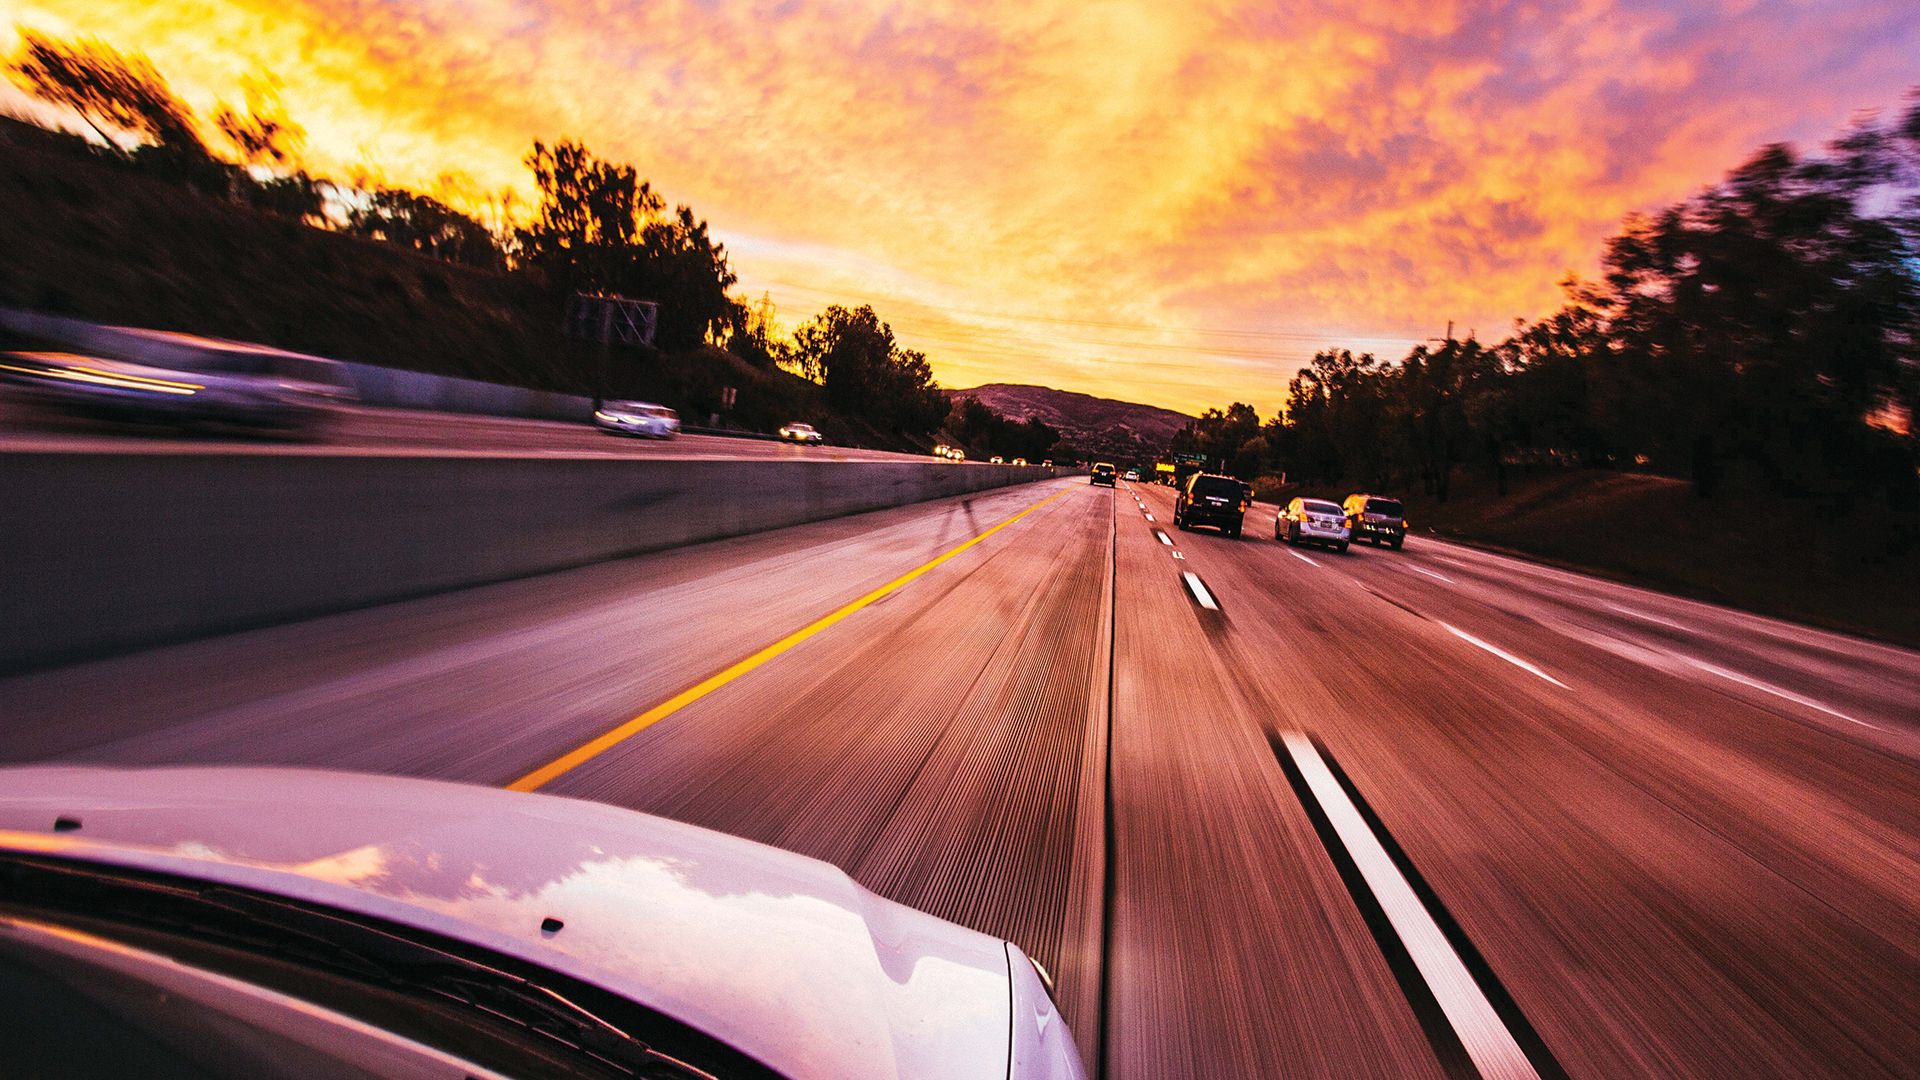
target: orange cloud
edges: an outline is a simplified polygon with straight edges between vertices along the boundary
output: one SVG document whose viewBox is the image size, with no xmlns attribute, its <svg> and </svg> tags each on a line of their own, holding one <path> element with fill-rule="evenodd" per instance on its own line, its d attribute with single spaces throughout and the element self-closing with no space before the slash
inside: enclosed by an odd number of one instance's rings
<svg viewBox="0 0 1920 1080">
<path fill-rule="evenodd" d="M 1318 345 L 1342 342 L 1393 354 L 1454 320 L 1488 337 L 1554 306 L 1564 272 L 1587 271 L 1622 214 L 1687 195 L 1767 139 L 1821 139 L 1862 105 L 1892 103 L 1913 80 L 1920 11 L 1904 0 L 1841 3 L 1395 0 L 1267 5 L 1119 2 L 676 0 L 629 4 L 523 0 L 187 0 L 35 0 L 10 4 L 7 21 L 145 50 L 198 107 L 237 96 L 240 75 L 268 68 L 286 81 L 284 100 L 326 170 L 376 162 L 393 181 L 423 185 L 452 170 L 481 190 L 528 183 L 519 161 L 532 139 L 576 135 L 604 155 L 632 161 L 671 197 L 694 205 L 729 243 L 745 291 L 772 293 L 789 323 L 832 301 L 872 301 L 908 343 L 926 349 L 945 384 L 1026 380 L 1195 410 L 1239 398 L 1273 412 L 1294 369 Z"/>
</svg>

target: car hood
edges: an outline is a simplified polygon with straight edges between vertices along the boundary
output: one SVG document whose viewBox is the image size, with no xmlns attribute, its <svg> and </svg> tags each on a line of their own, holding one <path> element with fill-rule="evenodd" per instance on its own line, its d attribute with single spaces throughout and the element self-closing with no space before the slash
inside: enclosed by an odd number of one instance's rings
<svg viewBox="0 0 1920 1080">
<path fill-rule="evenodd" d="M 597 803 L 442 782 L 293 769 L 28 767 L 0 769 L 0 846 L 225 882 L 367 914 L 462 939 L 592 982 L 702 1029 L 793 1078 L 1006 1077 L 1012 993 L 1006 943 L 878 897 L 829 864 L 720 833 Z M 78 830 L 54 832 L 55 817 L 77 819 Z M 564 922 L 557 933 L 540 930 L 549 917 Z"/>
</svg>

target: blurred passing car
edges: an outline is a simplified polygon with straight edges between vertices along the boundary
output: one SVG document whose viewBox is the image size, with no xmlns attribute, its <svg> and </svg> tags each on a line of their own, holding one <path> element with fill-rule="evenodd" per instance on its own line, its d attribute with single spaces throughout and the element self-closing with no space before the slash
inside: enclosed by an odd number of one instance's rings
<svg viewBox="0 0 1920 1080">
<path fill-rule="evenodd" d="M 1115 466 L 1109 463 L 1095 463 L 1090 472 L 1090 485 L 1103 485 L 1111 487 L 1116 486 L 1116 473 Z"/>
<path fill-rule="evenodd" d="M 1013 460 L 1012 464 L 1018 466 L 1023 466 L 1027 465 L 1026 459 L 1017 457 Z"/>
<path fill-rule="evenodd" d="M 594 425 L 602 430 L 623 435 L 672 439 L 679 433 L 680 423 L 676 412 L 664 406 L 639 401 L 606 401 L 594 414 Z"/>
<path fill-rule="evenodd" d="M 1137 481 L 1141 478 L 1137 470 L 1129 469 L 1124 475 L 1124 479 L 1131 482 Z"/>
<path fill-rule="evenodd" d="M 824 437 L 810 425 L 805 423 L 794 422 L 780 428 L 778 433 L 781 440 L 796 442 L 804 444 L 819 444 L 824 442 Z"/>
<path fill-rule="evenodd" d="M 181 427 L 219 426 L 289 433 L 309 433 L 335 406 L 353 401 L 355 396 L 344 366 L 321 361 L 304 365 L 301 378 L 274 371 L 264 363 L 227 363 L 228 371 L 216 368 L 175 369 L 68 352 L 23 351 L 0 353 L 0 377 L 23 398 L 49 408 L 86 418 Z"/>
<path fill-rule="evenodd" d="M 1341 506 L 1325 500 L 1294 498 L 1275 520 L 1275 538 L 1296 545 L 1307 542 L 1333 546 L 1343 552 L 1347 550 L 1350 539 L 1350 530 Z"/>
<path fill-rule="evenodd" d="M 1399 500 L 1362 494 L 1354 494 L 1347 497 L 1343 505 L 1343 511 L 1349 522 L 1354 540 L 1368 542 L 1378 546 L 1384 544 L 1398 550 L 1403 547 L 1406 530 L 1403 507 Z"/>
<path fill-rule="evenodd" d="M 440 782 L 279 768 L 0 768 L 0 1028 L 7 1074 L 34 1077 L 497 1078 L 848 1080 L 875 1078 L 1082 1080 L 1080 1058 L 1039 968 L 1012 944 L 874 896 L 832 865 L 716 832 L 596 803 Z"/>
<path fill-rule="evenodd" d="M 995 464 L 1003 464 L 1003 459 L 1000 455 L 995 455 L 990 458 L 990 463 Z"/>
<path fill-rule="evenodd" d="M 1239 480 L 1228 476 L 1197 473 L 1189 477 L 1176 499 L 1174 517 L 1175 525 L 1183 530 L 1202 525 L 1217 527 L 1228 536 L 1239 537 L 1243 526 L 1245 489 Z"/>
</svg>

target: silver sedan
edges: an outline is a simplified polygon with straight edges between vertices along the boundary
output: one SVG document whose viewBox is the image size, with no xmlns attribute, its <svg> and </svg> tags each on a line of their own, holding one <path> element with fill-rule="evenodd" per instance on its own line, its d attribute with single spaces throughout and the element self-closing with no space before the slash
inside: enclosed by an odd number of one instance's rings
<svg viewBox="0 0 1920 1080">
<path fill-rule="evenodd" d="M 1350 529 L 1342 508 L 1337 504 L 1322 500 L 1296 498 L 1276 517 L 1275 538 L 1291 544 L 1315 543 L 1331 546 L 1344 553 L 1350 544 Z"/>
<path fill-rule="evenodd" d="M 664 406 L 640 401 L 607 401 L 594 414 L 595 427 L 617 434 L 668 439 L 676 437 L 681 429 L 677 412 Z"/>
</svg>

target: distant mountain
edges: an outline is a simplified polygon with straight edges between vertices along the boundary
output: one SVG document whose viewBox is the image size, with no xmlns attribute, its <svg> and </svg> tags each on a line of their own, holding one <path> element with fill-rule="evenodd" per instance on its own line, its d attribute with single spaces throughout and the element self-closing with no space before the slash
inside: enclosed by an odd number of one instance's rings
<svg viewBox="0 0 1920 1080">
<path fill-rule="evenodd" d="M 1146 464 L 1165 449 L 1172 436 L 1193 418 L 1171 410 L 1034 385 L 1014 384 L 986 384 L 972 388 L 946 391 L 952 400 L 974 397 L 1003 415 L 1020 422 L 1035 417 L 1062 433 L 1065 438 L 1094 456 L 1113 459 L 1117 464 Z"/>
</svg>

